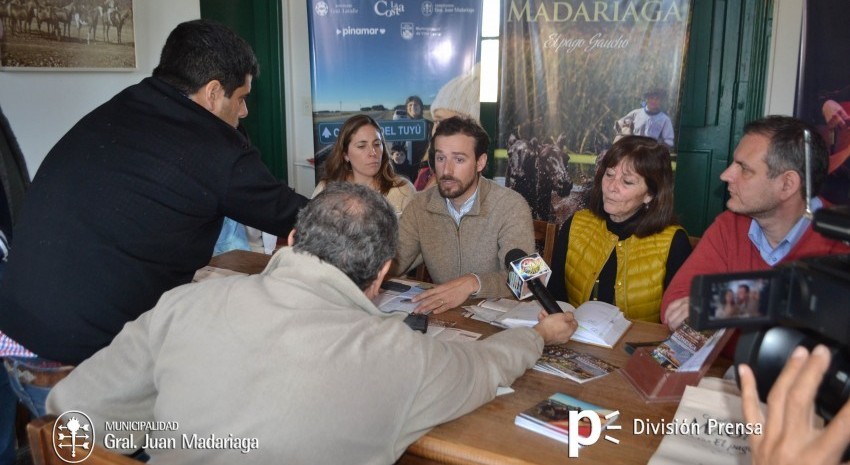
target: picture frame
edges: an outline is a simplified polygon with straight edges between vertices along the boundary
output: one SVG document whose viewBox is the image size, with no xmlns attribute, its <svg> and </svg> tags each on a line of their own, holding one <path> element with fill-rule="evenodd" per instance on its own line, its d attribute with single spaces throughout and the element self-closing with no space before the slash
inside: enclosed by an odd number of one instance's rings
<svg viewBox="0 0 850 465">
<path fill-rule="evenodd" d="M 137 65 L 134 14 L 134 0 L 8 0 L 0 2 L 0 71 L 134 71 Z"/>
</svg>

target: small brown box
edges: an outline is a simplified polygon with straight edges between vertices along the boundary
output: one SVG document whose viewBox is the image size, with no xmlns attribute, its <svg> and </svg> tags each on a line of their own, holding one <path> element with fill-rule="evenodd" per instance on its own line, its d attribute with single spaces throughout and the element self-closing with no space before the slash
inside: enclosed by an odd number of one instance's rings
<svg viewBox="0 0 850 465">
<path fill-rule="evenodd" d="M 666 402 L 679 402 L 687 385 L 696 386 L 715 360 L 733 332 L 727 330 L 714 347 L 698 371 L 688 372 L 671 371 L 664 367 L 651 356 L 653 347 L 639 347 L 629 359 L 625 367 L 620 372 L 637 390 L 646 403 Z"/>
</svg>

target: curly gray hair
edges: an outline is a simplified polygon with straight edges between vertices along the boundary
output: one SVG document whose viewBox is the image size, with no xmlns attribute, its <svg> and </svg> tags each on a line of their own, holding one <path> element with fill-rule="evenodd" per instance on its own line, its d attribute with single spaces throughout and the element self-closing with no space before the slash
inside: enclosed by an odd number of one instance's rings
<svg viewBox="0 0 850 465">
<path fill-rule="evenodd" d="M 313 255 L 341 270 L 361 289 L 366 289 L 377 277 L 383 264 L 395 256 L 398 242 L 398 221 L 395 211 L 381 194 L 365 186 L 349 182 L 332 182 L 323 191 L 309 202 L 307 206 L 299 212 L 295 228 L 293 249 L 297 252 L 305 252 Z"/>
</svg>

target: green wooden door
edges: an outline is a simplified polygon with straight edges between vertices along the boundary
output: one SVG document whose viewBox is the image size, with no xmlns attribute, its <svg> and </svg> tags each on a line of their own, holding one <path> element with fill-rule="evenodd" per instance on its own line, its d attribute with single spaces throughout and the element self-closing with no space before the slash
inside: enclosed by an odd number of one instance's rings
<svg viewBox="0 0 850 465">
<path fill-rule="evenodd" d="M 247 103 L 250 114 L 242 121 L 252 141 L 260 149 L 264 161 L 277 178 L 285 181 L 287 177 L 285 120 L 284 115 L 283 65 L 282 38 L 282 5 L 280 0 L 200 0 L 201 18 L 216 20 L 230 27 L 252 45 L 260 65 L 260 77 L 253 81 L 251 94 Z"/>
<path fill-rule="evenodd" d="M 723 209 L 727 198 L 726 187 L 719 179 L 720 174 L 728 165 L 745 123 L 760 116 L 763 108 L 764 84 L 772 7 L 772 0 L 694 0 L 685 79 L 683 90 L 675 189 L 676 211 L 689 234 L 698 237 Z"/>
</svg>

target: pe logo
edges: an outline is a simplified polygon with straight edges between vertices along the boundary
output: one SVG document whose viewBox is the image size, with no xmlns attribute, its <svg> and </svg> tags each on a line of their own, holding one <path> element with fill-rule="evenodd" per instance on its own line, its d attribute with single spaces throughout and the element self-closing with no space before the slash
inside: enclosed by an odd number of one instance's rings
<svg viewBox="0 0 850 465">
<path fill-rule="evenodd" d="M 92 421 L 85 413 L 78 411 L 66 411 L 57 418 L 54 424 L 52 437 L 54 450 L 57 456 L 63 461 L 69 463 L 79 463 L 84 461 L 91 455 L 95 438 L 95 433 Z"/>
<path fill-rule="evenodd" d="M 574 458 L 578 457 L 578 451 L 581 446 L 587 446 L 595 444 L 600 439 L 602 428 L 602 423 L 599 414 L 595 411 L 587 409 L 582 411 L 574 410 L 570 410 L 569 413 L 568 435 L 569 457 Z M 619 415 L 620 411 L 614 411 L 604 416 L 606 423 L 610 422 L 613 418 Z M 607 425 L 605 429 L 616 430 L 620 430 L 622 426 L 616 425 Z M 620 441 L 605 434 L 604 439 L 617 444 Z M 584 435 L 580 433 L 580 428 L 584 428 L 583 433 L 587 431 L 589 425 L 589 434 Z"/>
</svg>

